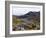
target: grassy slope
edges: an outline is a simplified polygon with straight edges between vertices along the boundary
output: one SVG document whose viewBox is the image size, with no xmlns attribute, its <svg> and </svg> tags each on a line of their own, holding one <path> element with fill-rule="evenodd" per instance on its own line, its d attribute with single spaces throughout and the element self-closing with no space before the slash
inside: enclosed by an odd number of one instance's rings
<svg viewBox="0 0 46 38">
<path fill-rule="evenodd" d="M 13 22 L 12 26 L 13 24 L 13 29 L 16 30 L 16 26 L 20 25 L 25 23 L 26 24 L 25 27 L 26 30 L 33 30 L 31 29 L 35 30 L 39 30 L 40 28 L 40 18 L 38 17 L 32 17 L 32 18 L 29 22 L 31 23 L 27 23 L 26 21 L 19 18 L 16 18 L 14 15 L 12 19 L 13 19 L 13 20 L 12 24 Z"/>
</svg>

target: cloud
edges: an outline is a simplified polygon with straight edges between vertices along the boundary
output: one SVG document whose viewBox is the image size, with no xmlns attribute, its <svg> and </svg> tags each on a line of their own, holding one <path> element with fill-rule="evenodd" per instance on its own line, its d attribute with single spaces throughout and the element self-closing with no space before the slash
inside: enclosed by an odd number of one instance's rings
<svg viewBox="0 0 46 38">
<path fill-rule="evenodd" d="M 40 11 L 40 8 L 35 8 L 37 7 L 31 8 L 25 8 L 17 7 L 19 8 L 13 7 L 12 12 L 13 10 L 12 15 L 20 16 L 25 14 L 29 12 L 30 11 Z"/>
</svg>

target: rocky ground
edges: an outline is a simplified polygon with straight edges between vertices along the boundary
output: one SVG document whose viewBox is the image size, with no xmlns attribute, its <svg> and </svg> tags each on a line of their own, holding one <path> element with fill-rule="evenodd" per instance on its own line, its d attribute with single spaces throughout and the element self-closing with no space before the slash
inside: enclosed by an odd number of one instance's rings
<svg viewBox="0 0 46 38">
<path fill-rule="evenodd" d="M 16 22 L 13 22 L 13 30 L 39 30 L 40 28 L 40 22 L 38 22 L 38 21 L 34 19 L 30 20 L 24 19 L 15 19 L 14 21 Z"/>
<path fill-rule="evenodd" d="M 26 18 L 19 18 L 13 15 L 13 19 L 12 17 L 13 21 L 12 23 L 13 29 L 13 31 L 18 31 L 22 30 L 20 31 L 29 30 L 40 30 L 40 17 L 39 16 L 35 16 L 35 15 L 31 17 L 32 16 L 30 16 Z M 37 14 L 36 13 L 36 15 L 37 15 Z"/>
</svg>

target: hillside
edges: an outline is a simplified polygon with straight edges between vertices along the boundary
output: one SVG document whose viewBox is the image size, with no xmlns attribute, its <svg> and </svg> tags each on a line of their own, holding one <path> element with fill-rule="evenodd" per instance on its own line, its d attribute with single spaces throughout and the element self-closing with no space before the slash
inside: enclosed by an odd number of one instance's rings
<svg viewBox="0 0 46 38">
<path fill-rule="evenodd" d="M 31 11 L 26 14 L 21 16 L 17 16 L 13 15 L 12 18 L 13 16 L 12 20 L 13 19 L 12 25 L 13 27 L 13 31 L 17 31 L 22 30 L 20 31 L 24 30 L 22 31 L 27 30 L 40 30 L 40 12 L 33 12 Z"/>
</svg>

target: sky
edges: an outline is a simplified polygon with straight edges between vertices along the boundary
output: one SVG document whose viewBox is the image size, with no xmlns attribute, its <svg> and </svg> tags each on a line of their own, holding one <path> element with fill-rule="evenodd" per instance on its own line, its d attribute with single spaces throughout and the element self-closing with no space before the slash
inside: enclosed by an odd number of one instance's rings
<svg viewBox="0 0 46 38">
<path fill-rule="evenodd" d="M 29 12 L 30 11 L 37 11 L 35 12 L 40 11 L 40 8 L 38 7 L 18 7 L 20 6 L 16 7 L 18 6 L 13 6 L 12 9 L 12 15 L 20 16 L 25 14 Z"/>
</svg>

